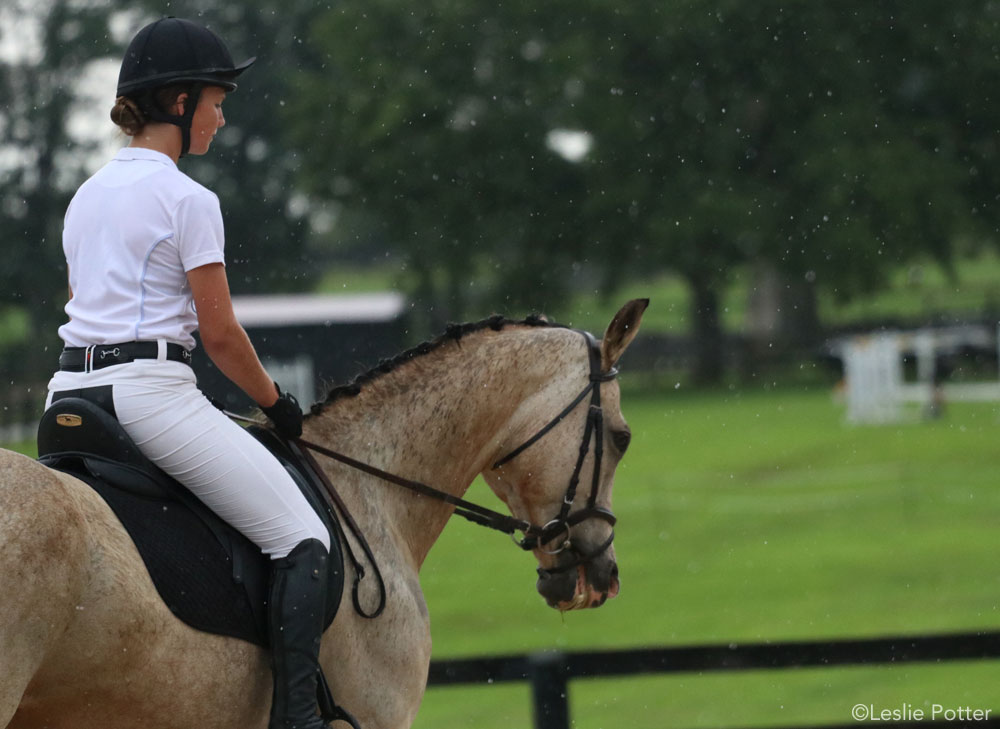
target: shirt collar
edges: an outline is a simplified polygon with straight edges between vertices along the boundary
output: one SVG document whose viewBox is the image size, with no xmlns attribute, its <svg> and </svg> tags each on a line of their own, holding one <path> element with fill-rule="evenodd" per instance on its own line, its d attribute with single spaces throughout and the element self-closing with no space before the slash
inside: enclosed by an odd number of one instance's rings
<svg viewBox="0 0 1000 729">
<path fill-rule="evenodd" d="M 150 161 L 159 162 L 173 167 L 177 167 L 173 160 L 165 154 L 148 148 L 127 146 L 120 149 L 114 159 L 118 161 Z"/>
</svg>

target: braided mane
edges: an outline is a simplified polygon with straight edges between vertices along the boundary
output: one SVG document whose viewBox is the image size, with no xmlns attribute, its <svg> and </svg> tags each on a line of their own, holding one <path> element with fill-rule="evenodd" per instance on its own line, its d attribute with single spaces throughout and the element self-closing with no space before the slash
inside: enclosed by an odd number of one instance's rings
<svg viewBox="0 0 1000 729">
<path fill-rule="evenodd" d="M 332 387 L 323 400 L 313 405 L 311 411 L 312 415 L 318 415 L 337 400 L 358 395 L 365 385 L 380 377 L 393 371 L 416 358 L 429 354 L 449 342 L 456 342 L 469 334 L 488 329 L 499 331 L 508 326 L 557 327 L 564 326 L 547 320 L 543 315 L 533 314 L 522 320 L 510 320 L 498 314 L 476 322 L 449 324 L 444 333 L 432 339 L 421 343 L 391 358 L 382 360 L 373 368 L 358 375 L 350 383 Z"/>
</svg>

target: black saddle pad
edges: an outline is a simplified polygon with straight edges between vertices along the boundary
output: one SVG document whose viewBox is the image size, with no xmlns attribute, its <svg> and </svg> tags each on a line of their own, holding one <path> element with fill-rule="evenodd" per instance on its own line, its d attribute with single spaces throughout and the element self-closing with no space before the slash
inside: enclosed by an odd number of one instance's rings
<svg viewBox="0 0 1000 729">
<path fill-rule="evenodd" d="M 59 453 L 39 459 L 46 465 L 68 472 L 89 484 L 108 504 L 127 530 L 143 559 L 154 584 L 168 608 L 182 621 L 199 630 L 238 638 L 263 646 L 268 646 L 265 605 L 270 577 L 270 561 L 259 548 L 218 517 L 175 481 L 175 489 L 157 494 L 153 488 L 128 488 L 130 478 L 138 484 L 149 476 L 136 467 L 89 454 L 77 453 Z M 331 509 L 316 504 L 316 493 L 305 493 L 331 531 L 330 570 L 327 609 L 327 626 L 333 620 L 343 592 L 344 573 L 341 530 Z M 304 478 L 286 462 L 286 466 L 302 489 Z M 277 447 L 265 440 L 266 433 L 257 435 L 274 453 Z"/>
</svg>

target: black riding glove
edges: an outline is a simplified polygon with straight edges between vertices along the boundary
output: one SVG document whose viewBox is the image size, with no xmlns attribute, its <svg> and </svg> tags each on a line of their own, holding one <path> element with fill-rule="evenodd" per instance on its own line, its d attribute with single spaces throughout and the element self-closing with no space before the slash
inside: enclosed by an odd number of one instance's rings
<svg viewBox="0 0 1000 729">
<path fill-rule="evenodd" d="M 279 386 L 275 383 L 279 397 L 273 405 L 261 408 L 262 412 L 273 422 L 277 433 L 287 439 L 295 439 L 302 435 L 303 413 L 295 397 L 288 392 L 282 393 Z"/>
</svg>

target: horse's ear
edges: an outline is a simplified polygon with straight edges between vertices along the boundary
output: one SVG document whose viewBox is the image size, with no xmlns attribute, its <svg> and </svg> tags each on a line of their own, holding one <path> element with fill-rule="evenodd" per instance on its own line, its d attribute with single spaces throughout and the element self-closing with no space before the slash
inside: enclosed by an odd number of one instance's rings
<svg viewBox="0 0 1000 729">
<path fill-rule="evenodd" d="M 622 354 L 634 338 L 638 332 L 642 316 L 649 303 L 649 299 L 633 299 L 626 303 L 614 316 L 605 333 L 601 343 L 602 370 L 607 371 L 614 367 Z"/>
</svg>

